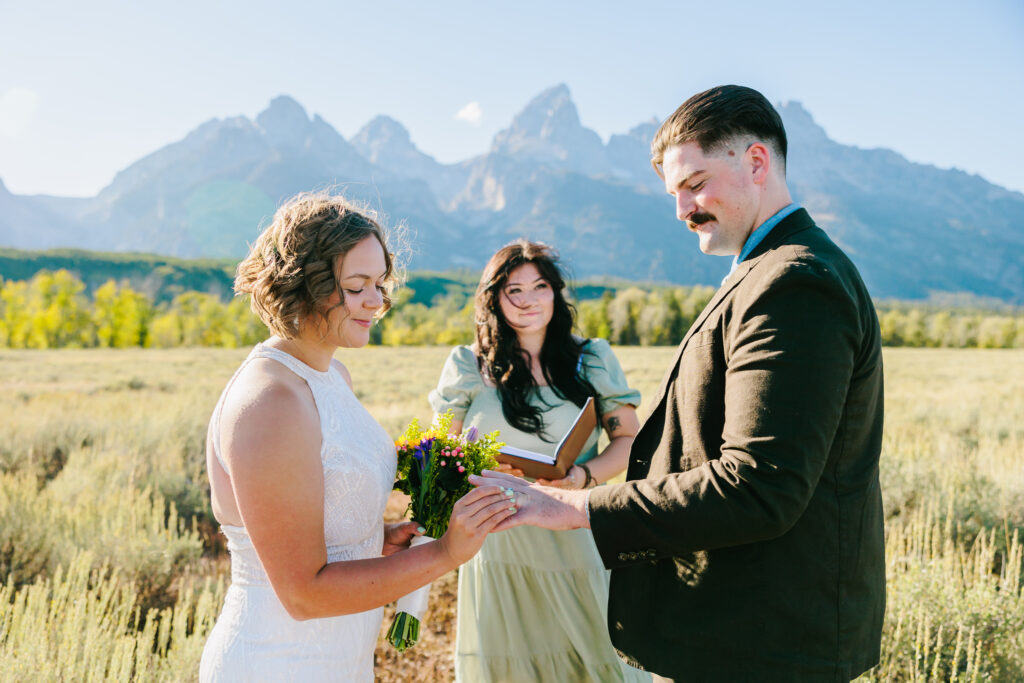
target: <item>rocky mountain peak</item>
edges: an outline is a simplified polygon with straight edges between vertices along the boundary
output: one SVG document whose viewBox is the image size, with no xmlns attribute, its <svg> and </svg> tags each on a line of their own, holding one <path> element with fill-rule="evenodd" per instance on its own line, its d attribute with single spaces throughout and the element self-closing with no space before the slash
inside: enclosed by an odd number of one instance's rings
<svg viewBox="0 0 1024 683">
<path fill-rule="evenodd" d="M 272 100 L 267 108 L 257 116 L 256 123 L 266 134 L 271 143 L 277 146 L 299 142 L 306 137 L 310 123 L 310 119 L 306 111 L 296 100 L 286 95 L 280 95 Z"/>
<path fill-rule="evenodd" d="M 559 84 L 540 93 L 531 100 L 512 121 L 512 128 L 542 136 L 551 132 L 550 123 L 557 122 L 565 125 L 580 126 L 578 112 L 572 98 L 568 87 L 564 84 Z"/>
<path fill-rule="evenodd" d="M 825 131 L 820 125 L 816 123 L 811 114 L 797 100 L 776 104 L 776 108 L 783 121 L 789 141 L 797 139 L 803 144 L 814 144 L 830 140 Z"/>
<path fill-rule="evenodd" d="M 412 144 L 409 132 L 400 122 L 386 115 L 378 115 L 362 127 L 352 140 L 353 144 L 371 144 L 377 141 L 394 141 Z"/>
<path fill-rule="evenodd" d="M 564 84 L 559 84 L 542 92 L 531 100 L 514 118 L 509 128 L 501 131 L 495 136 L 492 145 L 492 152 L 591 173 L 600 173 L 608 170 L 602 141 L 596 133 L 582 125 L 568 87 Z"/>
<path fill-rule="evenodd" d="M 635 126 L 628 131 L 628 135 L 648 145 L 652 142 L 654 136 L 660 126 L 660 122 L 657 118 L 652 116 L 650 119 Z"/>
<path fill-rule="evenodd" d="M 408 130 L 393 118 L 380 114 L 363 126 L 350 141 L 360 154 L 372 162 L 377 163 L 381 160 L 393 160 L 399 157 L 404 157 L 421 154 L 412 141 Z"/>
<path fill-rule="evenodd" d="M 554 143 L 566 142 L 582 129 L 577 110 L 566 85 L 561 84 L 544 91 L 532 99 L 514 118 L 509 128 L 498 133 L 494 141 L 494 148 L 506 148 L 511 152 L 537 141 L 546 141 Z"/>
</svg>

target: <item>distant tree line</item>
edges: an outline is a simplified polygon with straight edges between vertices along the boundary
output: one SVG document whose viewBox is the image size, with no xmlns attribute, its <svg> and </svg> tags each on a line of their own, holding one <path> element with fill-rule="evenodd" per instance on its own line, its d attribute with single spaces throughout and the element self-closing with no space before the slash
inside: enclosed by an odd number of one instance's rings
<svg viewBox="0 0 1024 683">
<path fill-rule="evenodd" d="M 124 347 L 162 348 L 188 346 L 245 347 L 266 338 L 266 329 L 250 310 L 247 299 L 237 297 L 225 302 L 213 294 L 191 291 L 180 293 L 168 301 L 157 302 L 124 282 L 108 281 L 87 294 L 84 283 L 69 271 L 40 270 L 28 280 L 0 280 L 0 348 L 22 349 Z M 711 287 L 625 286 L 585 286 L 578 289 L 591 295 L 575 301 L 581 334 L 623 345 L 677 345 L 714 293 Z M 889 346 L 965 348 L 1024 348 L 1024 314 L 1017 310 L 940 309 L 900 302 L 879 304 L 879 318 L 883 343 Z M 373 330 L 371 343 L 390 345 L 452 345 L 472 342 L 475 325 L 471 287 L 462 285 L 439 288 L 437 277 L 431 276 L 396 293 L 392 310 Z M 435 292 L 429 302 L 422 301 L 424 291 Z"/>
<path fill-rule="evenodd" d="M 247 301 L 236 299 L 224 303 L 215 295 L 198 292 L 183 292 L 164 304 L 156 304 L 147 296 L 111 279 L 96 289 L 91 298 L 85 295 L 85 285 L 67 270 L 41 270 L 27 281 L 0 281 L 0 347 L 36 349 L 65 348 L 100 348 L 205 346 L 234 347 L 251 345 L 266 337 L 266 329 L 250 310 Z"/>
</svg>

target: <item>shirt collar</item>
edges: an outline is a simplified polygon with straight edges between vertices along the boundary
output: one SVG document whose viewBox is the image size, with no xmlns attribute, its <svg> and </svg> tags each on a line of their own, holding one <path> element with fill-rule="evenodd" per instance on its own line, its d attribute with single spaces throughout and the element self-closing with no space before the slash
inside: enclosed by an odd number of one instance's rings
<svg viewBox="0 0 1024 683">
<path fill-rule="evenodd" d="M 785 218 L 800 208 L 797 204 L 791 203 L 765 221 L 759 226 L 749 235 L 742 248 L 740 253 L 735 257 L 730 270 L 730 274 L 737 268 L 740 263 L 746 259 L 761 242 L 768 233 L 780 222 Z"/>
</svg>

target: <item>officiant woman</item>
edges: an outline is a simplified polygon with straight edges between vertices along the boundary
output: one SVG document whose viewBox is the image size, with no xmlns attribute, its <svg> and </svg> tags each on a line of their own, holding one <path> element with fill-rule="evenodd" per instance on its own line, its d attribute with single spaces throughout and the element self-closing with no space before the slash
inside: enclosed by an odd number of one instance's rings
<svg viewBox="0 0 1024 683">
<path fill-rule="evenodd" d="M 500 249 L 486 265 L 476 292 L 476 343 L 452 349 L 429 401 L 435 412 L 454 411 L 453 432 L 474 425 L 481 434 L 500 429 L 502 442 L 551 456 L 589 396 L 595 397 L 602 426 L 611 440 L 601 453 L 596 452 L 600 428 L 595 429 L 578 460 L 564 478 L 546 484 L 577 489 L 599 485 L 625 470 L 630 446 L 638 427 L 639 392 L 631 389 L 607 341 L 574 336 L 574 310 L 564 297 L 565 282 L 554 251 L 544 244 L 519 240 Z M 459 571 L 456 653 L 456 681 L 530 683 L 538 681 L 648 681 L 650 675 L 622 664 L 612 647 L 606 623 L 609 572 L 605 569 L 588 530 L 552 531 L 523 526 L 487 538 L 480 553 Z M 504 465 L 502 470 L 521 476 L 521 472 Z"/>
</svg>

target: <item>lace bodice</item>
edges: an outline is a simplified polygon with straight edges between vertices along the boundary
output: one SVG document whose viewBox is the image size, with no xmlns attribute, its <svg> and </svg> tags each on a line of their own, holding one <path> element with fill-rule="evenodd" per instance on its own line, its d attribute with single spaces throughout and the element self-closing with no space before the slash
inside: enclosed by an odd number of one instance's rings
<svg viewBox="0 0 1024 683">
<path fill-rule="evenodd" d="M 290 618 L 275 596 L 245 527 L 223 525 L 232 562 L 232 583 L 225 601 L 225 606 L 203 655 L 202 680 L 272 680 L 277 673 L 294 680 L 299 671 L 305 680 L 372 680 L 372 655 L 380 623 L 381 609 L 346 616 L 298 622 Z M 318 371 L 286 353 L 265 344 L 258 344 L 229 383 L 215 409 L 211 427 L 215 457 L 225 465 L 218 448 L 220 415 L 224 399 L 240 371 L 255 358 L 269 358 L 281 363 L 308 382 L 320 417 L 322 443 L 320 452 L 324 476 L 324 532 L 329 562 L 379 557 L 383 542 L 383 514 L 397 469 L 393 440 L 362 406 L 338 370 L 333 366 L 326 372 Z M 339 667 L 353 671 L 340 677 Z"/>
</svg>

